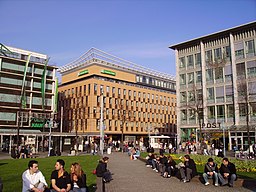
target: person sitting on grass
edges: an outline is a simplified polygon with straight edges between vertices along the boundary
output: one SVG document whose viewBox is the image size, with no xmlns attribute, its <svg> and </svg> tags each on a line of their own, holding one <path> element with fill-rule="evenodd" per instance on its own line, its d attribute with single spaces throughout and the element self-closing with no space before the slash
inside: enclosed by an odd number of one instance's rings
<svg viewBox="0 0 256 192">
<path fill-rule="evenodd" d="M 86 177 L 86 175 L 82 169 L 80 164 L 75 162 L 76 163 L 72 163 L 70 170 L 70 174 L 72 186 L 72 192 L 87 192 Z"/>
<path fill-rule="evenodd" d="M 196 175 L 197 175 L 197 172 L 196 165 L 193 159 L 191 159 L 189 155 L 185 155 L 184 158 L 184 166 L 180 167 L 179 172 L 180 170 L 181 179 L 184 183 L 189 182 L 190 182 L 191 179 Z"/>
<path fill-rule="evenodd" d="M 55 170 L 52 172 L 51 177 L 51 192 L 67 192 L 71 190 L 71 184 L 70 175 L 68 173 L 64 168 L 65 164 L 64 160 L 60 159 L 58 159 L 55 165 Z"/>
<path fill-rule="evenodd" d="M 215 185 L 215 186 L 219 186 L 218 181 L 218 168 L 216 162 L 215 164 L 213 158 L 209 158 L 207 163 L 205 165 L 203 176 L 205 182 L 205 186 L 209 185 L 210 183 L 208 181 L 209 177 L 210 178 L 214 179 Z"/>
<path fill-rule="evenodd" d="M 46 181 L 45 178 L 42 173 L 38 168 L 38 162 L 35 160 L 31 160 L 28 164 L 28 169 L 22 173 L 22 179 L 23 183 L 22 192 L 43 192 L 50 191 L 47 189 L 47 185 L 48 186 Z"/>
<path fill-rule="evenodd" d="M 221 166 L 219 170 L 218 176 L 220 180 L 222 186 L 227 185 L 228 183 L 229 187 L 233 187 L 234 183 L 234 182 L 237 178 L 236 172 L 236 168 L 234 164 L 230 162 L 229 162 L 228 158 L 223 158 Z"/>
</svg>

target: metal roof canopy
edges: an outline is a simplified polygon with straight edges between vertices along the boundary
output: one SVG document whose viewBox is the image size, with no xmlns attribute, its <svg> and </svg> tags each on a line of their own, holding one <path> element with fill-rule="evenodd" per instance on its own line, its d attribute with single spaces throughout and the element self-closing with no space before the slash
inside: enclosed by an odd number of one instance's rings
<svg viewBox="0 0 256 192">
<path fill-rule="evenodd" d="M 70 63 L 62 67 L 60 67 L 58 71 L 61 73 L 67 72 L 68 71 L 82 66 L 86 66 L 86 61 L 88 61 L 92 59 L 97 59 L 107 62 L 105 63 L 100 63 L 102 64 L 116 68 L 120 68 L 120 67 L 125 69 L 154 76 L 170 80 L 175 81 L 175 76 L 165 73 L 150 69 L 131 62 L 117 57 L 95 48 L 91 48 L 90 50 L 85 53 L 77 59 Z"/>
</svg>

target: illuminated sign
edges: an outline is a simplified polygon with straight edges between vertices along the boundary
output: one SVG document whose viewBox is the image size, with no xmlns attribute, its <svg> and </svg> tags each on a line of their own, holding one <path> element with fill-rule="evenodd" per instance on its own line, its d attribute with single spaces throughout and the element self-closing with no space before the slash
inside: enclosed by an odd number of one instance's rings
<svg viewBox="0 0 256 192">
<path fill-rule="evenodd" d="M 41 119 L 38 119 L 34 118 L 32 119 L 31 120 L 31 127 L 34 128 L 41 128 L 45 125 L 45 121 Z"/>
<path fill-rule="evenodd" d="M 84 71 L 80 71 L 78 74 L 78 76 L 81 76 L 89 73 L 89 71 L 87 70 L 82 70 Z"/>
<path fill-rule="evenodd" d="M 106 70 L 102 70 L 101 73 L 110 75 L 115 76 L 116 76 L 116 73 L 112 71 Z"/>
</svg>

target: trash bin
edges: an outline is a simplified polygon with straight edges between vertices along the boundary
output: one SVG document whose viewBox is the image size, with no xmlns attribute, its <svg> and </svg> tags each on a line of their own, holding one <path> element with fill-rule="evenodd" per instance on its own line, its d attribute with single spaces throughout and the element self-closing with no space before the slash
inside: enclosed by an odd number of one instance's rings
<svg viewBox="0 0 256 192">
<path fill-rule="evenodd" d="M 111 154 L 111 149 L 110 146 L 107 150 L 107 154 Z"/>
</svg>

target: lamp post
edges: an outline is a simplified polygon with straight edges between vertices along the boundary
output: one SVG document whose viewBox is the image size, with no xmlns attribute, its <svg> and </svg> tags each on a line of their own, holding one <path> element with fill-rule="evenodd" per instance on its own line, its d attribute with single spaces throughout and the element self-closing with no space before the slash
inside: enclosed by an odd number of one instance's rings
<svg viewBox="0 0 256 192">
<path fill-rule="evenodd" d="M 221 126 L 223 133 L 223 155 L 226 156 L 226 153 L 225 146 L 226 148 L 225 143 L 225 129 L 224 122 L 222 122 Z"/>
<path fill-rule="evenodd" d="M 49 137 L 48 152 L 48 156 L 50 156 L 51 144 L 51 139 L 52 141 L 51 136 L 52 128 L 54 128 L 58 125 L 55 124 L 57 123 L 53 121 L 53 118 L 51 118 L 47 120 L 45 126 L 45 127 L 49 127 Z"/>
</svg>

